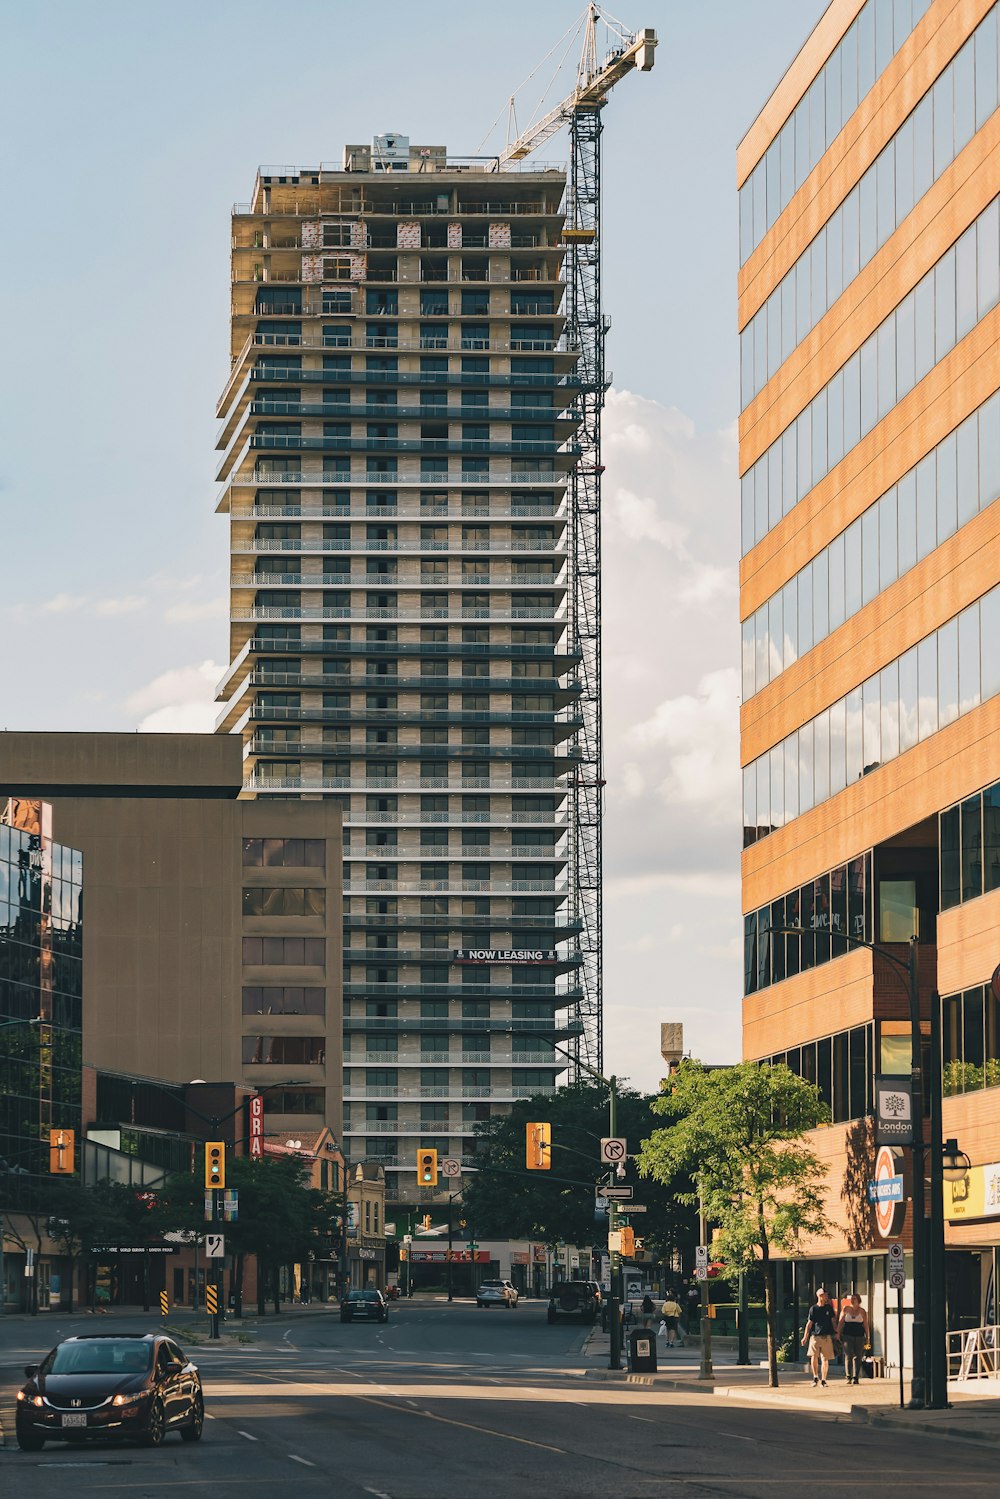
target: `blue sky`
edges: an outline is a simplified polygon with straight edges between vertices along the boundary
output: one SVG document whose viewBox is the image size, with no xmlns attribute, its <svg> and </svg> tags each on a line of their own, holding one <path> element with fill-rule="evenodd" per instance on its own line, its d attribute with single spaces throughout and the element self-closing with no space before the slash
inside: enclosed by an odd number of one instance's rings
<svg viewBox="0 0 1000 1499">
<path fill-rule="evenodd" d="M 177 0 L 168 7 L 118 0 L 34 0 L 5 14 L 6 73 L 2 125 L 7 207 L 0 457 L 4 585 L 0 616 L 8 649 L 0 654 L 0 726 L 12 729 L 177 729 L 211 724 L 211 688 L 226 657 L 227 523 L 214 514 L 214 404 L 228 372 L 228 216 L 232 201 L 249 197 L 257 164 L 339 161 L 342 145 L 391 128 L 459 154 L 474 153 L 508 96 L 581 12 L 582 1 L 349 5 L 339 0 Z M 658 1077 L 658 1020 L 682 1018 L 696 1052 L 738 1053 L 738 813 L 735 808 L 738 518 L 734 429 L 737 407 L 735 146 L 823 8 L 819 0 L 643 0 L 625 20 L 659 30 L 656 68 L 618 86 L 605 113 L 605 293 L 616 396 L 609 408 L 606 651 L 609 666 L 608 805 L 608 1054 L 615 1067 L 647 1085 Z M 529 114 L 544 68 L 519 109 Z M 565 158 L 558 136 L 541 154 Z"/>
</svg>

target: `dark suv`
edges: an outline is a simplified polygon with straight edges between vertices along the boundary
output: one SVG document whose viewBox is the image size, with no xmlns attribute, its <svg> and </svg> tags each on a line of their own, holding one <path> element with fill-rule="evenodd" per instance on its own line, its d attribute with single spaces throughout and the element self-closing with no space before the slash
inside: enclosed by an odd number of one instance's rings
<svg viewBox="0 0 1000 1499">
<path fill-rule="evenodd" d="M 548 1305 L 547 1320 L 550 1325 L 567 1318 L 576 1318 L 585 1323 L 594 1323 L 597 1313 L 598 1305 L 591 1283 L 581 1280 L 555 1282 L 552 1288 Z"/>
</svg>

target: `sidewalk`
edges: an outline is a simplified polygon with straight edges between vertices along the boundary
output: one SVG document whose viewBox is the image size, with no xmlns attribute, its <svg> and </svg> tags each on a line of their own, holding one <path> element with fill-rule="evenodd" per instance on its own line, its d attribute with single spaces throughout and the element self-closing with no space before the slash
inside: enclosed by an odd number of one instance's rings
<svg viewBox="0 0 1000 1499">
<path fill-rule="evenodd" d="M 867 1381 L 856 1387 L 847 1384 L 841 1367 L 834 1365 L 827 1388 L 813 1388 L 806 1363 L 779 1365 L 779 1389 L 769 1388 L 762 1340 L 751 1340 L 751 1366 L 736 1365 L 736 1339 L 713 1338 L 713 1380 L 700 1379 L 701 1347 L 697 1340 L 682 1348 L 666 1349 L 662 1339 L 656 1339 L 658 1370 L 656 1375 L 610 1371 L 610 1336 L 596 1328 L 583 1347 L 584 1377 L 700 1395 L 714 1399 L 732 1399 L 782 1408 L 830 1413 L 877 1428 L 900 1429 L 1000 1445 L 1000 1381 L 974 1381 L 949 1386 L 950 1407 L 943 1410 L 913 1411 L 900 1408 L 898 1375 L 883 1380 Z M 909 1399 L 909 1379 L 904 1382 L 904 1398 Z M 626 1363 L 627 1341 L 622 1360 Z"/>
</svg>

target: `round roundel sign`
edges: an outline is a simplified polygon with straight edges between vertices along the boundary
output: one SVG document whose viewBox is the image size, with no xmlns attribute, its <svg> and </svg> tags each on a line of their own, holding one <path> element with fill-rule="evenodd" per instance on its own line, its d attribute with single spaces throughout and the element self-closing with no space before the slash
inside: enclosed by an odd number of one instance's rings
<svg viewBox="0 0 1000 1499">
<path fill-rule="evenodd" d="M 870 1192 L 873 1201 L 876 1231 L 882 1239 L 895 1238 L 901 1233 L 905 1216 L 906 1205 L 903 1193 L 903 1180 L 900 1167 L 901 1153 L 892 1146 L 881 1146 L 876 1154 L 873 1179 Z"/>
</svg>

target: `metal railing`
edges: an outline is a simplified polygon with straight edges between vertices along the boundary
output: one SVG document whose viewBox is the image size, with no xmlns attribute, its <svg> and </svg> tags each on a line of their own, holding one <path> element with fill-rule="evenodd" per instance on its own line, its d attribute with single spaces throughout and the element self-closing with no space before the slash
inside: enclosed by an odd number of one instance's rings
<svg viewBox="0 0 1000 1499">
<path fill-rule="evenodd" d="M 972 1380 L 994 1380 L 1000 1377 L 1000 1326 L 994 1324 L 947 1333 L 948 1380 L 952 1382 L 964 1382 Z"/>
</svg>

